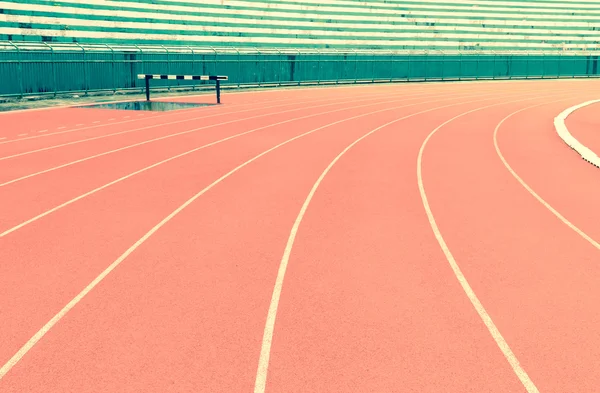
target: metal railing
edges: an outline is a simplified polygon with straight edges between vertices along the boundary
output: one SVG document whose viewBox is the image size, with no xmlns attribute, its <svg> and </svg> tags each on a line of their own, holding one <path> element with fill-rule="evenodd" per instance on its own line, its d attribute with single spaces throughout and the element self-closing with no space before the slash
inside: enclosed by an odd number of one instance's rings
<svg viewBox="0 0 600 393">
<path fill-rule="evenodd" d="M 227 47 L 194 47 L 186 46 L 81 44 L 22 42 L 2 41 L 0 45 L 0 96 L 24 97 L 34 95 L 55 95 L 65 93 L 111 92 L 133 90 L 143 91 L 144 82 L 137 79 L 137 74 L 229 74 L 229 80 L 222 87 L 276 86 L 341 83 L 362 83 L 442 80 L 537 78 L 566 78 L 598 76 L 598 52 L 576 51 L 545 51 L 527 52 L 523 51 L 445 50 L 346 50 L 326 49 Z M 203 88 L 193 83 L 181 80 L 157 81 L 155 88 Z"/>
</svg>

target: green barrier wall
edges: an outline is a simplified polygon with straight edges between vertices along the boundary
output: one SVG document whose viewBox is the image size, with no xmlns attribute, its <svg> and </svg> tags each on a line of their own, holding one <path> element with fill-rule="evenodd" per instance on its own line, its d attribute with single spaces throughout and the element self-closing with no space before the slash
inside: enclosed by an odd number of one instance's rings
<svg viewBox="0 0 600 393">
<path fill-rule="evenodd" d="M 144 88 L 144 81 L 136 79 L 137 74 L 214 74 L 230 76 L 222 87 L 304 84 L 442 80 L 484 79 L 593 77 L 598 75 L 598 56 L 592 53 L 568 54 L 482 53 L 371 52 L 367 51 L 335 52 L 264 50 L 221 50 L 213 48 L 189 48 L 184 51 L 180 48 L 148 47 L 123 48 L 119 47 L 70 45 L 38 47 L 22 44 L 0 47 L 0 74 L 3 80 L 0 86 L 0 96 L 21 96 L 70 92 L 111 91 Z M 180 80 L 151 81 L 153 87 L 197 86 L 203 83 Z"/>
</svg>

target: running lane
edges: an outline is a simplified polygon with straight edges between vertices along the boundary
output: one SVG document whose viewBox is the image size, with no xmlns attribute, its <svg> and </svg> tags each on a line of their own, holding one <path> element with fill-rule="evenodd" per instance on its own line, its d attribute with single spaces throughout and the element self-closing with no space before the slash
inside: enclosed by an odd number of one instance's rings
<svg viewBox="0 0 600 393">
<path fill-rule="evenodd" d="M 292 109 L 297 105 L 314 102 L 331 101 L 335 102 L 335 98 L 329 97 L 321 100 L 306 99 L 286 100 L 265 104 L 260 102 L 247 105 L 226 104 L 218 106 L 172 111 L 160 114 L 144 115 L 140 118 L 135 112 L 106 110 L 102 113 L 114 114 L 105 121 L 95 121 L 90 124 L 85 124 L 60 130 L 51 130 L 18 139 L 8 139 L 0 141 L 0 149 L 3 158 L 9 155 L 20 154 L 31 151 L 69 144 L 69 145 L 124 135 L 128 136 L 138 134 L 144 135 L 160 126 L 189 125 L 193 122 L 205 125 L 222 122 L 224 117 L 232 120 L 251 117 L 266 113 L 271 114 L 273 108 Z M 88 113 L 95 110 L 84 108 L 65 108 L 74 113 Z M 12 121 L 9 113 L 5 120 L 8 124 Z M 31 112 L 30 116 L 36 116 L 37 112 Z"/>
<path fill-rule="evenodd" d="M 7 391 L 109 391 L 126 387 L 132 391 L 188 391 L 200 388 L 210 391 L 243 391 L 251 389 L 254 380 L 265 314 L 279 260 L 289 229 L 307 191 L 329 160 L 348 144 L 374 127 L 402 116 L 444 105 L 460 104 L 449 99 L 445 102 L 424 104 L 376 114 L 334 125 L 286 145 L 256 161 L 211 190 L 168 223 L 136 251 L 70 313 L 0 381 Z M 3 332 L 2 358 L 5 362 L 26 340 L 98 274 L 158 221 L 189 197 L 232 168 L 264 150 L 310 129 L 310 124 L 300 127 L 281 127 L 275 132 L 261 133 L 171 163 L 57 213 L 0 240 L 17 263 L 6 267 L 1 277 L 13 277 L 2 284 L 9 325 Z M 26 248 L 37 233 L 36 248 Z M 433 115 L 432 111 L 418 116 L 423 119 Z M 481 102 L 483 97 L 473 97 L 471 101 Z"/>
<path fill-rule="evenodd" d="M 101 125 L 76 131 L 66 130 L 56 134 L 44 134 L 44 137 L 37 137 L 13 143 L 0 142 L 0 186 L 9 181 L 42 171 L 82 160 L 88 160 L 90 156 L 107 155 L 144 144 L 150 144 L 166 138 L 186 138 L 191 134 L 211 132 L 218 126 L 243 126 L 246 120 L 251 123 L 270 120 L 274 115 L 292 114 L 303 108 L 324 109 L 345 102 L 359 102 L 372 100 L 389 95 L 394 95 L 410 97 L 414 94 L 425 94 L 436 86 L 430 85 L 411 89 L 406 86 L 399 86 L 397 90 L 383 89 L 372 89 L 370 93 L 358 94 L 352 89 L 344 89 L 355 93 L 349 95 L 343 100 L 327 96 L 316 100 L 289 102 L 280 102 L 275 105 L 249 107 L 242 109 L 229 108 L 225 111 L 209 112 L 206 108 L 193 111 L 184 111 L 178 114 L 177 118 L 165 119 L 162 124 L 155 119 L 148 119 L 141 123 L 135 123 L 131 121 L 117 122 L 109 130 Z M 451 85 L 437 85 L 439 94 L 477 93 L 485 91 L 494 92 L 499 84 L 491 83 L 480 86 L 468 83 L 455 85 L 453 90 Z M 514 88 L 532 88 L 532 84 L 520 83 Z"/>
<path fill-rule="evenodd" d="M 157 114 L 144 112 L 105 110 L 73 107 L 9 112 L 0 112 L 3 127 L 0 131 L 0 153 L 14 153 L 96 136 L 102 136 L 108 133 L 160 124 L 176 124 L 175 122 L 191 118 L 198 119 L 203 116 L 222 113 L 245 113 L 254 109 L 279 106 L 287 104 L 317 102 L 325 100 L 333 100 L 355 96 L 386 94 L 392 91 L 404 91 L 410 93 L 433 90 L 452 92 L 456 89 L 478 88 L 476 83 L 457 83 L 432 84 L 343 86 L 336 88 L 325 88 L 278 90 L 251 92 L 228 92 L 222 105 L 175 111 Z M 182 101 L 208 102 L 204 96 L 181 97 Z M 498 87 L 505 83 L 490 81 L 485 86 Z M 525 85 L 532 86 L 534 81 L 515 82 L 515 86 Z"/>
<path fill-rule="evenodd" d="M 418 151 L 428 133 L 443 122 L 459 114 L 484 106 L 482 101 L 388 126 L 366 138 L 353 147 L 334 165 L 317 190 L 300 225 L 291 253 L 278 311 L 266 388 L 266 392 L 289 391 L 402 391 L 516 392 L 524 390 L 459 285 L 433 236 L 423 208 L 415 177 Z M 515 96 L 486 104 L 495 105 L 524 98 Z"/>
<path fill-rule="evenodd" d="M 449 96 L 445 102 L 422 104 L 339 123 L 277 148 L 214 186 L 168 222 L 128 257 L 44 336 L 0 381 L 0 391 L 252 391 L 257 368 L 265 320 L 279 264 L 292 225 L 310 188 L 331 160 L 357 138 L 389 121 L 451 102 L 456 105 L 420 114 L 374 133 L 347 153 L 324 181 L 300 229 L 297 246 L 292 253 L 276 327 L 268 386 L 269 391 L 290 390 L 360 391 L 377 389 L 387 391 L 520 391 L 524 389 L 459 286 L 431 232 L 420 201 L 415 179 L 416 155 L 425 136 L 437 125 L 467 110 L 494 104 L 506 111 L 522 106 L 506 102 L 543 95 L 532 83 L 528 94 L 507 83 L 490 101 L 489 96 L 460 100 Z M 0 239 L 0 246 L 14 263 L 2 267 L 3 326 L 0 359 L 2 364 L 61 308 L 158 221 L 204 187 L 246 160 L 327 121 L 281 126 L 265 132 L 259 132 L 174 161 L 98 193 Z M 428 146 L 424 163 L 425 188 L 430 186 L 427 176 L 446 170 L 447 163 L 427 156 L 440 150 L 468 156 L 453 137 L 441 146 Z M 482 109 L 482 116 L 470 117 L 466 125 L 494 123 L 500 112 Z M 448 198 L 451 207 L 453 189 L 431 195 L 434 214 L 446 206 L 433 198 Z M 474 224 L 459 215 L 460 224 L 444 224 L 457 232 Z M 544 86 L 558 91 L 571 85 L 545 82 Z"/>
<path fill-rule="evenodd" d="M 118 187 L 109 189 L 33 224 L 1 239 L 3 248 L 15 263 L 2 267 L 2 298 L 7 299 L 4 306 L 4 312 L 9 322 L 2 332 L 2 362 L 7 361 L 27 339 L 94 278 L 98 274 L 158 221 L 196 192 L 232 168 L 264 150 L 295 135 L 308 131 L 305 127 L 319 126 L 308 122 L 299 127 L 283 127 L 243 139 L 235 140 L 228 144 L 172 162 L 154 171 L 145 173 Z M 265 269 L 272 268 L 261 272 L 269 279 L 254 283 L 252 276 L 242 275 L 227 270 L 231 260 L 225 251 L 238 245 L 240 236 L 236 233 L 228 234 L 228 230 L 239 228 L 225 219 L 234 220 L 238 218 L 237 210 L 230 214 L 225 214 L 223 210 L 209 206 L 204 213 L 184 214 L 192 220 L 193 224 L 171 233 L 176 239 L 187 233 L 194 239 L 205 239 L 201 242 L 195 242 L 187 247 L 205 247 L 209 245 L 220 246 L 213 256 L 225 264 L 219 271 L 202 278 L 217 284 L 225 277 L 229 277 L 240 285 L 237 291 L 218 290 L 190 296 L 186 292 L 181 296 L 183 308 L 195 306 L 208 311 L 197 314 L 190 311 L 190 315 L 201 318 L 216 336 L 206 335 L 209 340 L 194 345 L 211 346 L 219 337 L 225 347 L 231 336 L 217 334 L 229 325 L 243 330 L 239 339 L 241 343 L 249 342 L 244 332 L 254 333 L 254 340 L 260 338 L 260 329 L 249 329 L 235 322 L 237 318 L 256 318 L 253 325 L 261 326 L 263 316 L 248 308 L 247 315 L 238 315 L 235 308 L 223 315 L 215 303 L 229 297 L 239 311 L 247 298 L 239 295 L 243 287 L 249 290 L 247 297 L 253 298 L 255 291 L 263 291 L 262 301 L 268 300 L 269 282 L 272 278 L 274 265 L 266 265 Z M 314 134 L 323 134 L 323 140 L 315 140 L 299 150 L 293 161 L 289 164 L 301 171 L 305 170 L 304 166 L 297 166 L 301 156 L 309 157 L 328 146 L 334 149 L 338 147 L 335 143 L 338 137 L 346 138 L 346 132 L 355 133 L 348 125 L 356 125 L 358 130 L 363 130 L 355 122 L 340 125 L 330 131 L 324 130 Z M 158 243 L 158 249 L 152 248 L 151 254 L 162 255 L 171 254 L 173 258 L 160 258 L 169 265 L 184 257 L 191 265 L 174 272 L 173 280 L 197 277 L 192 265 L 202 255 L 186 251 L 180 253 L 175 251 L 186 247 L 171 244 L 171 240 Z M 236 364 L 234 360 L 244 358 L 241 353 L 228 352 L 215 363 L 209 358 L 198 364 L 192 363 L 190 367 L 220 367 L 227 364 Z M 152 370 L 146 367 L 132 371 L 135 363 L 123 368 L 125 374 L 106 379 L 106 383 L 113 381 L 122 387 L 129 372 L 141 373 L 139 383 L 144 384 L 144 380 L 159 382 L 146 375 L 144 370 Z M 226 370 L 227 379 L 214 378 L 214 383 L 224 384 L 226 379 L 234 383 L 251 383 L 254 367 L 244 369 L 246 379 L 232 378 L 233 373 L 241 370 Z M 375 119 L 401 115 L 428 108 L 434 104 L 422 104 L 409 108 L 399 109 L 391 113 L 379 112 Z M 21 369 L 29 383 L 25 390 L 45 389 L 51 381 L 33 380 L 28 367 Z M 274 183 L 284 190 L 294 190 L 287 183 L 295 179 L 277 166 L 272 166 L 280 176 Z M 237 191 L 235 187 L 225 189 L 232 201 L 244 201 L 245 195 L 252 195 L 253 189 L 242 188 Z M 251 245 L 256 235 L 269 234 L 268 230 L 253 229 L 250 224 L 239 227 L 251 238 L 239 245 Z M 0 382 L 13 380 L 14 384 L 8 385 L 8 389 L 16 389 L 24 383 L 18 376 L 18 367 Z M 261 198 L 260 202 L 268 207 L 292 199 L 276 195 L 271 198 Z M 63 384 L 76 383 L 71 377 L 56 377 L 56 391 L 70 389 Z M 196 226 L 208 225 L 208 229 L 221 222 L 209 215 L 219 213 L 224 226 L 213 231 L 203 229 L 197 235 Z M 261 223 L 264 219 L 247 205 L 241 204 L 253 218 L 249 222 Z M 135 354 L 133 363 L 149 356 L 147 351 L 150 347 L 142 345 L 139 353 Z M 84 361 L 81 357 L 72 358 L 73 353 L 63 357 L 72 367 Z M 164 288 L 153 291 L 159 298 L 146 304 L 150 306 L 156 301 L 168 298 Z M 244 355 L 247 361 L 256 357 L 256 346 L 248 348 Z M 98 354 L 105 350 L 109 350 L 112 345 L 104 346 L 103 340 L 97 342 L 105 348 L 91 351 L 97 359 L 93 362 L 99 362 Z M 241 176 L 246 181 L 261 183 L 264 179 L 257 175 Z M 105 361 L 98 363 L 98 367 L 114 367 L 113 358 L 109 356 Z M 146 292 L 148 288 L 144 285 L 132 289 L 134 297 Z M 250 259 L 243 267 L 260 266 L 261 260 Z M 219 266 L 209 262 L 199 262 L 198 267 L 203 266 L 210 270 Z M 199 295 L 213 302 L 206 305 L 196 304 Z M 125 295 L 121 293 L 115 298 L 112 294 L 108 300 L 108 307 L 114 307 L 111 303 Z M 43 358 L 48 356 L 54 357 L 56 346 L 53 350 L 40 352 Z M 130 320 L 116 329 L 129 328 L 137 325 Z M 56 337 L 73 342 L 70 333 L 61 334 Z M 73 372 L 86 379 L 89 374 L 65 368 L 69 373 Z M 87 380 L 80 380 L 83 389 L 96 390 L 96 386 L 84 385 Z M 283 223 L 284 230 L 271 235 L 285 236 L 288 220 Z M 262 251 L 260 241 L 255 252 L 274 252 L 265 247 Z M 183 287 L 186 291 L 201 290 L 197 285 Z M 93 334 L 103 334 L 107 326 L 104 321 L 101 329 Z M 117 310 L 128 301 L 121 299 L 116 304 Z M 211 352 L 199 351 L 198 356 L 210 356 Z M 280 215 L 281 210 L 276 207 L 272 213 L 276 217 Z M 194 327 L 193 321 L 175 318 L 172 322 L 188 321 Z M 167 346 L 174 344 L 164 337 L 163 343 Z M 174 358 L 180 357 L 179 352 L 174 350 L 171 354 Z M 141 267 L 151 269 L 158 261 Z M 36 247 L 28 247 L 35 236 Z M 144 284 L 152 274 L 148 273 L 146 278 L 138 283 Z M 176 330 L 167 329 L 166 334 L 175 334 Z M 219 322 L 225 317 L 229 319 L 227 324 Z M 324 150 L 325 158 L 333 152 Z M 275 252 L 280 252 L 280 247 L 274 244 Z M 347 118 L 350 114 L 340 115 L 339 119 Z M 134 309 L 142 304 L 130 303 Z M 167 291 L 178 291 L 176 285 Z M 267 187 L 264 191 L 273 192 L 272 187 Z M 165 285 L 172 287 L 172 281 L 167 281 Z M 157 373 L 156 377 L 160 378 L 166 374 Z M 127 351 L 133 351 L 132 346 L 127 346 Z M 321 118 L 320 125 L 328 123 Z M 128 357 L 117 356 L 124 361 Z M 107 385 L 106 390 L 115 390 Z M 153 358 L 154 362 L 158 362 L 158 358 Z M 93 308 L 92 313 L 99 312 Z M 161 379 L 162 383 L 170 381 Z M 354 111 L 353 116 L 360 114 Z M 330 117 L 329 122 L 336 120 Z"/>
<path fill-rule="evenodd" d="M 9 112 L 0 112 L 3 126 L 0 132 L 0 143 L 13 143 L 17 141 L 21 142 L 41 137 L 47 138 L 51 134 L 61 135 L 91 128 L 103 130 L 114 123 L 135 124 L 141 124 L 148 118 L 155 122 L 174 120 L 188 113 L 194 113 L 199 110 L 205 113 L 219 112 L 225 108 L 234 107 L 239 110 L 249 107 L 263 106 L 302 100 L 306 101 L 317 100 L 325 96 L 332 98 L 342 98 L 352 94 L 362 94 L 366 92 L 378 92 L 383 93 L 390 90 L 390 86 L 356 86 L 346 88 L 300 89 L 254 92 L 225 92 L 223 96 L 222 105 L 204 107 L 197 109 L 186 109 L 173 112 L 161 113 L 84 108 L 65 107 L 57 108 L 46 108 Z M 214 95 L 201 94 L 196 96 L 166 97 L 156 99 L 156 101 L 183 102 L 191 102 L 207 104 L 214 103 Z M 421 89 L 421 86 L 411 86 L 407 89 Z"/>
<path fill-rule="evenodd" d="M 125 150 L 111 151 L 101 156 L 84 157 L 65 167 L 52 167 L 36 172 L 29 172 L 24 168 L 29 168 L 28 163 L 38 163 L 40 155 L 27 155 L 13 159 L 24 161 L 23 165 L 11 166 L 12 176 L 7 176 L 5 182 L 0 184 L 2 203 L 0 210 L 5 218 L 0 226 L 0 235 L 22 222 L 45 212 L 67 201 L 85 194 L 114 181 L 122 181 L 140 171 L 147 170 L 168 160 L 175 159 L 180 155 L 220 141 L 227 143 L 232 138 L 270 130 L 272 126 L 285 125 L 289 126 L 300 125 L 306 126 L 330 117 L 343 116 L 345 112 L 370 110 L 374 108 L 398 105 L 403 103 L 407 105 L 434 99 L 446 101 L 463 97 L 492 97 L 494 93 L 480 88 L 478 93 L 470 92 L 450 94 L 446 93 L 436 94 L 416 93 L 411 95 L 401 92 L 369 99 L 354 99 L 349 101 L 288 111 L 263 118 L 230 123 L 224 125 L 156 141 L 148 144 L 136 145 Z M 17 178 L 15 172 L 19 172 L 22 176 Z"/>
<path fill-rule="evenodd" d="M 566 145 L 558 135 L 554 127 L 554 118 L 565 109 L 596 97 L 592 94 L 579 95 L 564 101 L 552 103 L 523 111 L 506 120 L 497 133 L 497 139 L 500 151 L 518 176 L 551 207 L 579 229 L 600 243 L 600 212 L 597 208 L 600 185 L 598 181 L 600 170 L 582 159 L 578 154 Z M 569 131 L 577 133 L 582 131 L 571 130 L 572 125 L 568 124 Z"/>
<path fill-rule="evenodd" d="M 126 111 L 87 108 L 83 110 L 75 110 L 71 107 L 56 108 L 48 107 L 37 109 L 0 112 L 0 116 L 3 120 L 3 127 L 0 132 L 0 136 L 9 139 L 19 139 L 33 136 L 39 133 L 50 133 L 69 128 L 88 126 L 108 121 L 117 121 L 128 120 L 132 122 L 138 121 L 134 118 L 139 116 L 172 118 L 175 113 L 162 113 Z M 303 97 L 316 97 L 314 89 L 312 91 L 306 90 L 298 91 L 295 95 L 287 91 L 280 91 L 276 94 L 252 94 L 248 95 L 232 92 L 225 92 L 223 103 L 228 105 L 243 106 L 259 104 L 266 104 L 278 101 L 294 100 Z M 213 93 L 175 97 L 163 97 L 155 99 L 155 101 L 188 102 L 207 104 L 213 104 L 215 100 Z M 219 108 L 219 105 L 203 108 L 209 110 Z M 122 96 L 122 101 L 132 101 L 126 96 Z M 105 96 L 103 102 L 110 102 Z M 335 95 L 339 92 L 331 92 Z M 183 112 L 178 111 L 177 115 Z M 115 97 L 115 101 L 120 98 Z M 86 106 L 91 104 L 81 104 Z"/>
<path fill-rule="evenodd" d="M 320 108 L 300 109 L 289 113 L 277 114 L 258 120 L 232 123 L 198 132 L 170 138 L 120 151 L 19 181 L 15 183 L 6 182 L 0 184 L 0 211 L 5 219 L 0 225 L 0 237 L 8 230 L 21 223 L 44 212 L 114 181 L 123 182 L 140 171 L 151 170 L 156 166 L 172 159 L 178 159 L 180 155 L 188 153 L 201 156 L 204 152 L 197 150 L 205 146 L 208 150 L 220 145 L 211 143 L 220 142 L 226 145 L 241 137 L 240 143 L 260 138 L 262 134 L 280 133 L 282 128 L 295 127 L 316 127 L 336 119 L 345 117 L 352 113 L 356 114 L 403 105 L 412 105 L 433 100 L 446 101 L 470 95 L 428 94 L 429 98 L 420 94 L 411 95 L 397 94 L 375 100 L 363 100 L 330 105 Z M 37 161 L 38 156 L 23 156 L 21 160 Z M 482 95 L 470 94 L 472 98 Z"/>
<path fill-rule="evenodd" d="M 329 98 L 309 102 L 301 101 L 264 107 L 260 106 L 242 110 L 229 109 L 225 112 L 211 113 L 201 111 L 189 112 L 185 117 L 165 123 L 148 122 L 147 124 L 121 124 L 103 134 L 95 135 L 102 130 L 94 129 L 84 134 L 78 133 L 59 135 L 51 139 L 30 140 L 10 145 L 0 146 L 0 184 L 10 180 L 53 167 L 67 164 L 74 161 L 85 159 L 90 156 L 111 154 L 116 151 L 122 151 L 144 145 L 157 150 L 156 142 L 172 138 L 176 140 L 192 138 L 197 134 L 213 134 L 221 130 L 239 130 L 251 125 L 265 125 L 295 115 L 304 111 L 310 114 L 310 110 L 317 112 L 339 108 L 341 104 L 354 102 L 358 105 L 371 102 L 376 103 L 381 97 L 390 97 L 395 95 L 400 98 L 413 96 L 405 92 L 395 92 L 389 95 L 381 93 L 349 97 L 343 100 Z M 416 92 L 414 96 L 426 94 L 426 92 Z M 60 138 L 65 140 L 55 140 Z"/>
<path fill-rule="evenodd" d="M 583 214 L 592 198 L 579 192 L 584 189 L 598 196 L 597 169 L 584 162 L 559 139 L 553 128 L 553 118 L 565 108 L 592 98 L 588 87 L 581 86 L 567 94 L 475 112 L 453 121 L 437 131 L 424 148 L 422 178 L 433 216 L 449 250 L 476 295 L 526 373 L 541 392 L 595 392 L 600 381 L 596 368 L 600 355 L 600 336 L 597 329 L 600 318 L 597 302 L 600 285 L 599 250 L 566 225 L 532 195 L 509 171 L 497 154 L 494 144 L 494 130 L 498 127 L 498 147 L 514 171 L 555 208 L 583 226 L 586 219 Z"/>
</svg>

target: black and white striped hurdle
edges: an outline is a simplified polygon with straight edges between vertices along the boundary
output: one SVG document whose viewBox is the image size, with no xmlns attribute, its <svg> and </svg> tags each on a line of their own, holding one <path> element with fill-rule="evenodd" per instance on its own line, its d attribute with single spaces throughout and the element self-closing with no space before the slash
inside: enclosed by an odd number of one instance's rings
<svg viewBox="0 0 600 393">
<path fill-rule="evenodd" d="M 151 79 L 172 80 L 196 80 L 207 81 L 214 80 L 216 83 L 216 89 L 217 103 L 220 104 L 220 81 L 224 80 L 228 80 L 228 76 L 201 75 L 177 75 L 155 74 L 138 74 L 138 79 L 145 79 L 146 95 L 147 101 L 150 101 L 150 93 L 149 82 Z"/>
</svg>

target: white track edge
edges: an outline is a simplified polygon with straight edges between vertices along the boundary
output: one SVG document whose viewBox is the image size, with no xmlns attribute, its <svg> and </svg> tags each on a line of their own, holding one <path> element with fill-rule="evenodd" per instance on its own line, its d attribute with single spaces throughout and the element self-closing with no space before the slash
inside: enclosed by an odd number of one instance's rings
<svg viewBox="0 0 600 393">
<path fill-rule="evenodd" d="M 587 101 L 569 108 L 560 113 L 554 120 L 554 126 L 560 138 L 570 147 L 574 150 L 586 161 L 599 168 L 600 168 L 600 159 L 597 154 L 585 146 L 580 142 L 571 134 L 566 126 L 565 121 L 567 117 L 577 110 L 596 103 L 600 103 L 600 99 Z"/>
</svg>

